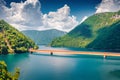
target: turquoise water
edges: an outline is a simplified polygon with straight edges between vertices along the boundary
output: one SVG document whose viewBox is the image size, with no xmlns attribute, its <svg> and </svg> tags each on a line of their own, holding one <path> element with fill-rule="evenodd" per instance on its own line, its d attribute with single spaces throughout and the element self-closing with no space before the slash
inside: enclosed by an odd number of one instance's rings
<svg viewBox="0 0 120 80">
<path fill-rule="evenodd" d="M 49 53 L 43 54 L 45 53 L 35 53 L 31 54 L 27 53 L 28 54 L 24 54 L 6 55 L 2 55 L 0 56 L 0 60 L 4 60 L 7 64 L 8 65 L 8 69 L 9 71 L 13 71 L 15 67 L 20 67 L 20 76 L 19 80 L 120 80 L 120 78 L 109 73 L 112 71 L 116 70 L 120 70 L 120 57 L 108 57 L 107 59 L 103 59 L 103 56 L 99 56 L 85 55 L 73 55 L 59 54 L 52 56 L 49 55 Z M 55 48 L 53 48 L 41 46 L 40 48 L 43 49 L 57 49 Z M 66 50 L 67 48 L 56 48 L 58 49 L 64 49 Z"/>
</svg>

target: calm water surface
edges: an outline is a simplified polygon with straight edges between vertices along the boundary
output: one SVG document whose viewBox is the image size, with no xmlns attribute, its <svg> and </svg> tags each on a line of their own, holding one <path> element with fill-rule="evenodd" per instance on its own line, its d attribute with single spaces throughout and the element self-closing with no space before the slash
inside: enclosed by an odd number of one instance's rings
<svg viewBox="0 0 120 80">
<path fill-rule="evenodd" d="M 8 65 L 8 69 L 9 71 L 13 71 L 15 67 L 20 67 L 20 76 L 19 80 L 120 80 L 120 78 L 110 74 L 110 72 L 116 70 L 120 70 L 120 57 L 108 57 L 107 59 L 103 59 L 103 56 L 99 56 L 83 55 L 73 55 L 59 54 L 52 56 L 49 55 L 49 53 L 35 53 L 31 54 L 27 53 L 28 54 L 24 54 L 6 55 L 2 55 L 0 56 L 0 60 L 4 60 L 7 64 Z M 47 47 L 43 46 L 40 46 L 40 49 L 56 49 L 54 48 Z M 57 49 L 61 49 L 67 50 L 66 49 L 68 48 L 57 48 Z M 71 50 L 73 50 L 72 48 Z"/>
</svg>

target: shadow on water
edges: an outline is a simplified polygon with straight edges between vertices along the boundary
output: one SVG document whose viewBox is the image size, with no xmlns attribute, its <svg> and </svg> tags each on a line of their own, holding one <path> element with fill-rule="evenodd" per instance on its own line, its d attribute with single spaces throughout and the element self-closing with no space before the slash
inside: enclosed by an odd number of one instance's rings
<svg viewBox="0 0 120 80">
<path fill-rule="evenodd" d="M 120 57 L 114 56 L 108 56 L 107 59 L 110 60 L 120 60 Z"/>
<path fill-rule="evenodd" d="M 113 76 L 120 78 L 120 70 L 113 70 L 115 71 L 111 71 L 110 74 Z"/>
<path fill-rule="evenodd" d="M 41 53 L 34 53 L 31 55 L 43 56 L 56 57 L 70 58 L 90 58 L 99 59 L 103 59 L 105 58 L 103 56 L 97 55 L 92 55 L 78 54 L 53 54 L 53 55 Z M 120 57 L 114 56 L 108 56 L 104 59 L 110 60 L 120 60 Z"/>
</svg>

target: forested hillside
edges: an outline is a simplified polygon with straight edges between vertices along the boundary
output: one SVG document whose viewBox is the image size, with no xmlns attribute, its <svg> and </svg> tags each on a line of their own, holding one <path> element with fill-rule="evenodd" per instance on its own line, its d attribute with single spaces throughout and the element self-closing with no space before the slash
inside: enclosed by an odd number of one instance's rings
<svg viewBox="0 0 120 80">
<path fill-rule="evenodd" d="M 18 53 L 27 52 L 29 48 L 32 48 L 37 49 L 38 47 L 32 40 L 24 35 L 16 29 L 14 28 L 6 22 L 4 20 L 0 20 L 0 54 L 16 53 Z"/>
<path fill-rule="evenodd" d="M 81 24 L 77 26 L 76 27 L 76 28 L 71 31 L 66 35 L 62 37 L 60 37 L 56 39 L 53 42 L 52 40 L 51 46 L 58 46 L 75 47 L 89 48 L 100 49 L 106 49 L 113 50 L 117 49 L 115 50 L 120 50 L 120 11 L 116 12 L 111 12 L 95 14 L 92 16 L 91 16 L 87 19 Z"/>
<path fill-rule="evenodd" d="M 36 44 L 41 44 L 46 45 L 50 44 L 50 42 L 54 39 L 62 36 L 66 34 L 66 32 L 60 31 L 55 29 L 51 29 L 49 30 L 39 31 L 35 30 L 31 30 L 21 31 L 27 36 L 28 36 L 35 41 Z"/>
</svg>

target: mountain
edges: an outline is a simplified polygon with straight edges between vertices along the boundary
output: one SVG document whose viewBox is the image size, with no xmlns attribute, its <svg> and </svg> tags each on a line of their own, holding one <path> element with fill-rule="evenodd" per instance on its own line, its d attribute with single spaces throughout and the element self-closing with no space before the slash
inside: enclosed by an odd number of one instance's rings
<svg viewBox="0 0 120 80">
<path fill-rule="evenodd" d="M 32 48 L 37 49 L 38 47 L 39 46 L 35 45 L 35 43 L 29 38 L 24 35 L 16 29 L 3 20 L 0 20 L 0 54 L 16 53 L 27 52 L 29 48 Z"/>
<path fill-rule="evenodd" d="M 67 34 L 64 36 L 58 38 L 52 41 L 51 46 L 57 46 L 74 47 L 87 48 L 96 49 L 111 50 L 116 51 L 120 51 L 120 11 L 116 12 L 110 12 L 95 14 L 92 16 L 91 16 L 82 23 L 75 28 Z"/>
<path fill-rule="evenodd" d="M 22 31 L 24 34 L 32 39 L 38 44 L 45 44 L 46 45 L 50 43 L 53 39 L 57 38 L 66 34 L 66 32 L 60 31 L 55 29 L 51 29 L 49 30 L 40 31 L 34 30 L 30 30 Z"/>
</svg>

